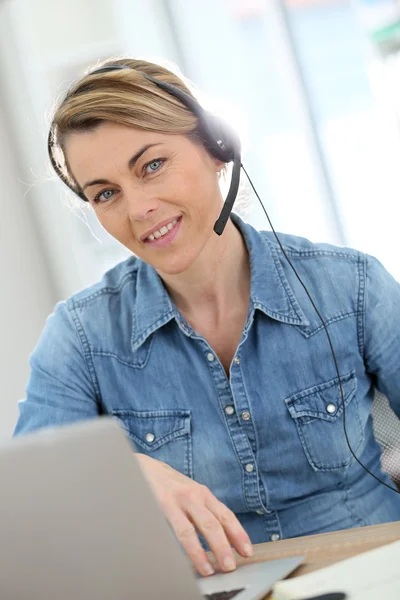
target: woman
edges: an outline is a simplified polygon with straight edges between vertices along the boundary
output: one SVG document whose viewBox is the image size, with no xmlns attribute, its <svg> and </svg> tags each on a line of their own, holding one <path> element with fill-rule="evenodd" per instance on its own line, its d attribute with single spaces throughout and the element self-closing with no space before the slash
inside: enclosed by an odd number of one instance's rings
<svg viewBox="0 0 400 600">
<path fill-rule="evenodd" d="M 322 324 L 271 232 L 257 232 L 233 213 L 220 237 L 212 230 L 223 205 L 218 179 L 226 164 L 205 144 L 197 116 L 172 94 L 155 83 L 152 77 L 190 93 L 182 80 L 162 67 L 139 60 L 108 60 L 102 69 L 84 77 L 71 89 L 53 117 L 52 156 L 58 172 L 70 188 L 90 203 L 102 226 L 134 255 L 108 272 L 98 284 L 57 305 L 31 358 L 31 374 L 16 431 L 17 435 L 44 426 L 65 423 L 106 413 L 117 417 L 135 444 L 142 466 L 178 539 L 202 575 L 213 572 L 203 548 L 210 547 L 223 571 L 236 568 L 231 545 L 244 556 L 252 554 L 250 544 L 400 519 L 400 497 L 368 474 L 354 458 L 346 441 L 343 418 L 352 450 L 366 467 L 390 485 L 380 466 L 380 448 L 372 435 L 371 404 L 375 385 L 387 395 L 395 411 L 400 415 L 400 362 L 398 356 L 400 287 L 376 260 L 353 250 L 324 245 L 289 235 L 280 236 L 286 253 L 305 282 L 328 327 L 339 366 L 345 413 L 334 363 Z"/>
</svg>

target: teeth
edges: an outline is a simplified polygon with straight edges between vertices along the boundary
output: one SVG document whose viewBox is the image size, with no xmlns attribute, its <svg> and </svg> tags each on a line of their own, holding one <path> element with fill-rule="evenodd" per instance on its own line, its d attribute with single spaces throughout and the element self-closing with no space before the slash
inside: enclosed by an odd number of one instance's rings
<svg viewBox="0 0 400 600">
<path fill-rule="evenodd" d="M 153 240 L 161 237 L 171 231 L 178 221 L 178 219 L 174 219 L 174 220 L 165 226 L 161 227 L 160 230 L 158 230 L 149 235 L 147 239 L 151 241 L 155 241 Z"/>
</svg>

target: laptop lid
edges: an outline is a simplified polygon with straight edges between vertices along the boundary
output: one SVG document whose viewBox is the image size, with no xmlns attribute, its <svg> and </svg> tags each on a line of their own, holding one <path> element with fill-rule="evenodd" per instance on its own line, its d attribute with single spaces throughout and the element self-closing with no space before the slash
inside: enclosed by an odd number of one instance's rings
<svg viewBox="0 0 400 600">
<path fill-rule="evenodd" d="M 135 460 L 130 442 L 115 421 L 108 417 L 101 417 L 94 420 L 40 432 L 12 440 L 0 446 L 0 479 L 1 483 L 0 506 L 0 595 L 9 600 L 109 600 L 114 597 L 120 600 L 152 600 L 166 597 L 176 600 L 197 600 L 201 598 L 188 559 L 178 544 Z"/>
</svg>

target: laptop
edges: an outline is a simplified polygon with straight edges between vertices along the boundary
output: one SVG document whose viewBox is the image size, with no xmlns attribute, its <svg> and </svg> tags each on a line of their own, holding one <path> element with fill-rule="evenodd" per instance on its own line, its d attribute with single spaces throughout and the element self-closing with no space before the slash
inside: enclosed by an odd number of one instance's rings
<svg viewBox="0 0 400 600">
<path fill-rule="evenodd" d="M 48 429 L 0 444 L 0 596 L 9 600 L 167 600 L 257 600 L 264 597 L 276 581 L 285 577 L 301 563 L 303 556 L 243 566 L 231 573 L 214 575 L 208 578 L 197 576 L 162 512 L 141 470 L 128 437 L 112 417 L 100 417 L 93 420 L 63 427 Z"/>
</svg>

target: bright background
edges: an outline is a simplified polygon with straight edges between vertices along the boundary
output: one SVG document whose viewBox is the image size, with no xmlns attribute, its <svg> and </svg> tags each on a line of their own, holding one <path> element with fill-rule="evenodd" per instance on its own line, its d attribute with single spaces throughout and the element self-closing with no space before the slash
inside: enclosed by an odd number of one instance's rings
<svg viewBox="0 0 400 600">
<path fill-rule="evenodd" d="M 394 0 L 152 0 L 0 0 L 0 271 L 2 284 L 0 298 L 0 436 L 9 436 L 17 416 L 16 401 L 23 396 L 28 373 L 28 357 L 55 302 L 97 280 L 105 270 L 126 256 L 126 252 L 101 229 L 86 206 L 71 211 L 66 192 L 49 170 L 46 152 L 46 140 L 52 103 L 89 66 L 111 55 L 126 54 L 175 63 L 200 89 L 210 103 L 238 128 L 245 146 L 244 161 L 278 231 L 301 235 L 310 239 L 351 246 L 375 255 L 400 280 L 397 231 L 399 222 L 398 181 L 400 151 L 399 118 L 398 3 Z M 269 227 L 255 199 L 246 218 L 258 228 Z"/>
</svg>

